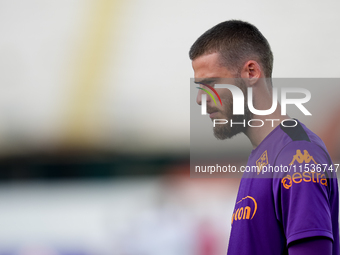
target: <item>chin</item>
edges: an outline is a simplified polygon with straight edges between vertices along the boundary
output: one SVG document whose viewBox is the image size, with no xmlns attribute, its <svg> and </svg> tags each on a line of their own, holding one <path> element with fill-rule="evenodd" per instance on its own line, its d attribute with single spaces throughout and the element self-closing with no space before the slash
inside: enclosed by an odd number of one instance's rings
<svg viewBox="0 0 340 255">
<path fill-rule="evenodd" d="M 215 138 L 219 139 L 217 140 L 222 140 L 229 139 L 236 135 L 237 133 L 238 135 L 238 131 L 236 134 L 236 132 L 232 132 L 232 130 L 224 128 L 214 128 L 213 130 Z"/>
<path fill-rule="evenodd" d="M 246 128 L 242 127 L 236 126 L 232 128 L 227 124 L 219 126 L 218 126 L 214 128 L 213 129 L 214 136 L 219 140 L 222 140 L 229 139 L 237 135 L 237 134 L 244 133 L 246 130 Z"/>
</svg>

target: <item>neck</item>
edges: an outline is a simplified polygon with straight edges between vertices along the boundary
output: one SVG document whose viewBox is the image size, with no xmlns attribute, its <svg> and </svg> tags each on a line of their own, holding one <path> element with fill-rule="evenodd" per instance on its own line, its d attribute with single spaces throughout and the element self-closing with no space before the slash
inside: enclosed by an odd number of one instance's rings
<svg viewBox="0 0 340 255">
<path fill-rule="evenodd" d="M 287 115 L 283 116 L 281 114 L 281 107 L 279 103 L 277 107 L 277 108 L 273 114 L 265 116 L 253 115 L 252 119 L 262 120 L 263 126 L 259 127 L 251 127 L 249 125 L 246 131 L 245 134 L 248 137 L 252 144 L 254 150 L 279 124 L 285 119 L 289 119 L 291 118 Z M 258 125 L 258 122 L 255 123 L 251 125 Z"/>
</svg>

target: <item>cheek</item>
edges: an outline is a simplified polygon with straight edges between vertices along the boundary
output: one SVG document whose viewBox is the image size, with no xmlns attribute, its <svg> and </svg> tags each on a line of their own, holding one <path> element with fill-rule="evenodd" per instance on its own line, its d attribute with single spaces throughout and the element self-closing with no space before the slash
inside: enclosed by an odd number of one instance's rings
<svg viewBox="0 0 340 255">
<path fill-rule="evenodd" d="M 229 90 L 225 91 L 227 90 L 223 90 L 223 92 L 218 92 L 219 95 L 221 99 L 223 106 L 224 109 L 225 105 L 226 104 L 230 104 L 232 101 L 232 95 L 230 91 Z"/>
</svg>

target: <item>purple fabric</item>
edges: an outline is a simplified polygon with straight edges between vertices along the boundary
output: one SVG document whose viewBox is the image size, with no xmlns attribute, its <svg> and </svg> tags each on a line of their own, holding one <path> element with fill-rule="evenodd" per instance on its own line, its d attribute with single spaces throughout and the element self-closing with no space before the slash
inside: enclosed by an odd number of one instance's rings
<svg viewBox="0 0 340 255">
<path fill-rule="evenodd" d="M 279 126 L 274 129 L 251 154 L 248 160 L 247 167 L 258 166 L 262 172 L 245 172 L 241 181 L 232 219 L 232 226 L 227 255 L 241 254 L 245 255 L 250 254 L 270 255 L 275 254 L 288 254 L 288 246 L 299 240 L 318 236 L 332 239 L 332 254 L 339 254 L 339 227 L 338 223 L 339 207 L 338 185 L 335 171 L 328 170 L 332 164 L 331 160 L 323 143 L 318 137 L 303 125 L 299 123 L 298 127 L 292 127 L 288 131 Z M 322 172 L 310 172 L 313 167 L 318 170 L 322 169 Z"/>
<path fill-rule="evenodd" d="M 303 242 L 297 242 L 288 248 L 288 251 L 289 255 L 331 255 L 332 253 L 332 241 L 329 239 L 322 238 L 324 239 L 305 239 L 301 241 Z"/>
</svg>

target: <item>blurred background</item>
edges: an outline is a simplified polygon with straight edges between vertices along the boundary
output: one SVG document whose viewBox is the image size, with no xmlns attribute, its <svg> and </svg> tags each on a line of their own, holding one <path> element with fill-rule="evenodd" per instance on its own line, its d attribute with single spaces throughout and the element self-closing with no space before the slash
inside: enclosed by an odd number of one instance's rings
<svg viewBox="0 0 340 255">
<path fill-rule="evenodd" d="M 275 58 L 273 76 L 279 78 L 339 78 L 340 72 L 338 67 L 340 36 L 338 32 L 340 1 L 246 1 L 112 0 L 0 0 L 0 255 L 103 255 L 114 254 L 125 255 L 182 254 L 205 255 L 224 254 L 227 247 L 231 216 L 240 179 L 195 179 L 189 177 L 190 121 L 190 78 L 194 76 L 188 54 L 190 46 L 203 32 L 220 22 L 230 19 L 241 19 L 255 24 L 270 42 Z M 339 163 L 340 120 L 338 96 L 340 86 L 329 86 L 321 82 L 312 97 L 318 97 L 311 109 L 313 116 L 303 121 L 325 141 L 335 163 Z M 251 148 L 241 135 L 232 142 L 239 144 L 237 157 L 245 163 Z M 225 146 L 226 158 L 231 157 L 233 146 Z"/>
</svg>

